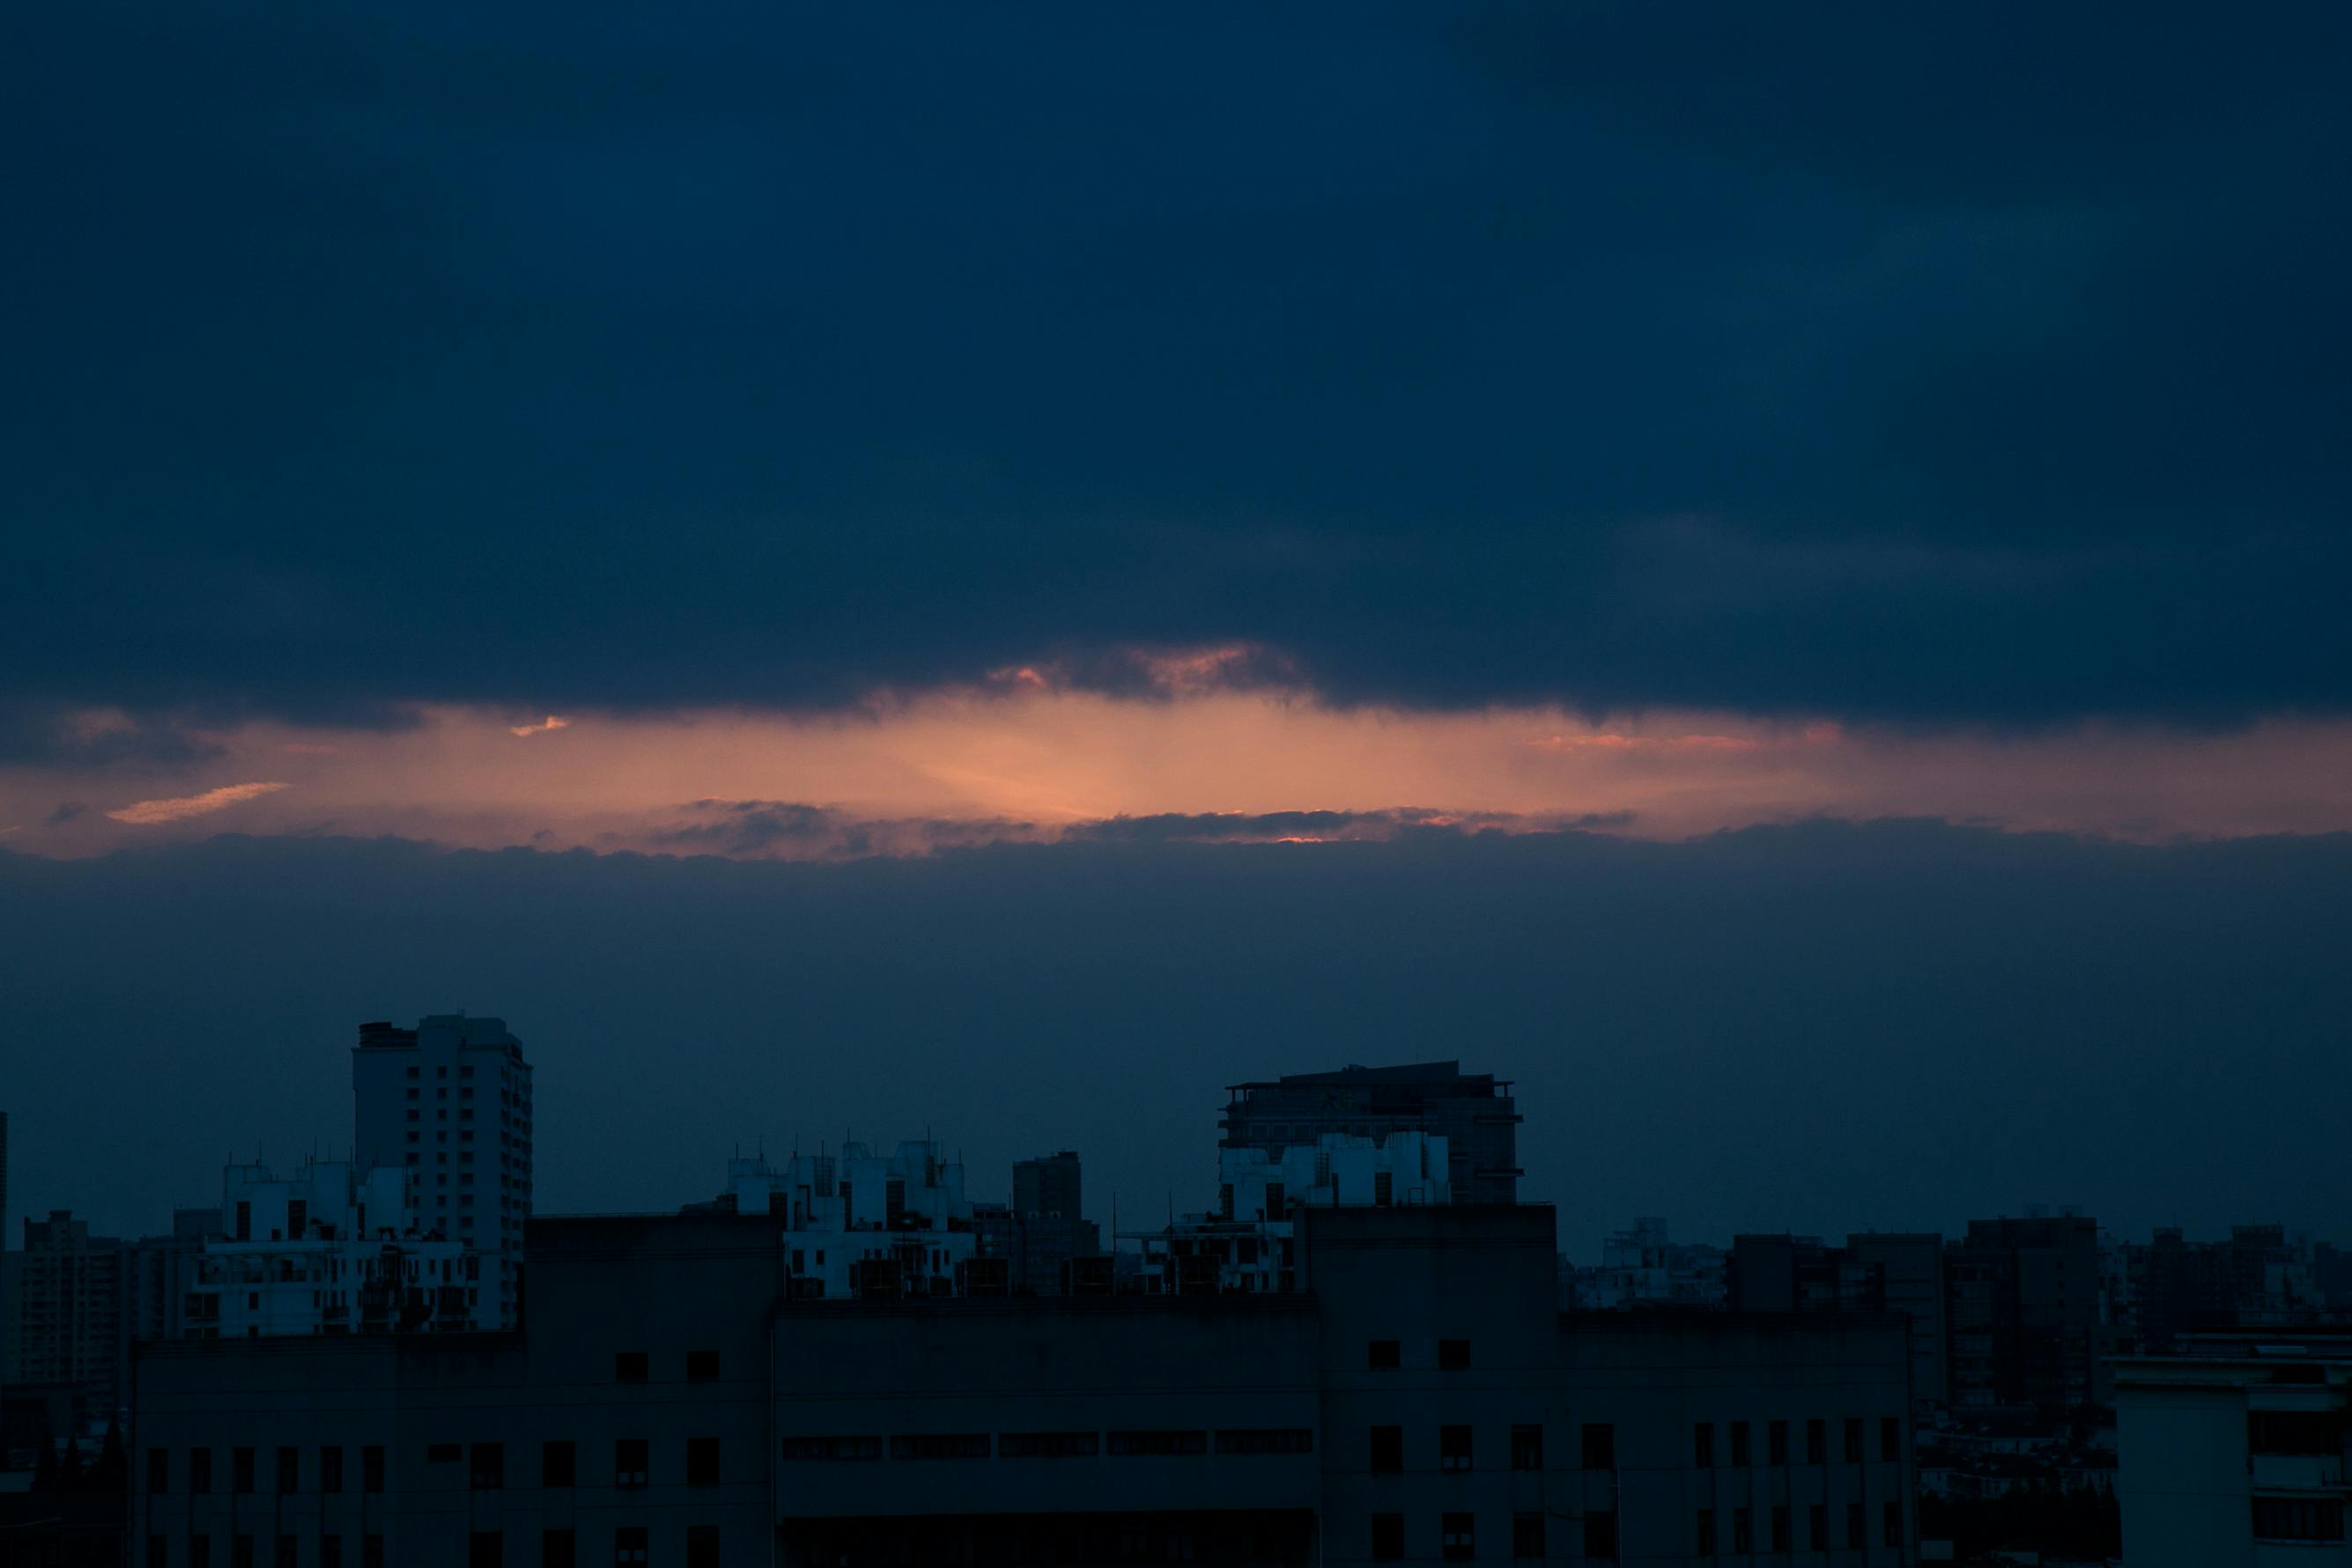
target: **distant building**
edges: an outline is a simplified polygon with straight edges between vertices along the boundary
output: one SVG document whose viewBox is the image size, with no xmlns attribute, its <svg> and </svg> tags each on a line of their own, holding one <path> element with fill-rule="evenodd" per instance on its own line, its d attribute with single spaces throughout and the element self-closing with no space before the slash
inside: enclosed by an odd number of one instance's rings
<svg viewBox="0 0 2352 1568">
<path fill-rule="evenodd" d="M 1724 1307 L 1727 1300 L 1727 1253 L 1717 1246 L 1673 1242 L 1664 1217 L 1638 1217 L 1631 1229 L 1612 1234 L 1603 1241 L 1599 1268 L 1571 1271 L 1574 1307 L 1593 1310 L 1628 1310 L 1666 1307 L 1708 1309 Z"/>
<path fill-rule="evenodd" d="M 2179 1354 L 2122 1359 L 2115 1367 L 2124 1555 L 2133 1568 L 2263 1568 L 2352 1563 L 2344 1518 L 2352 1430 L 2352 1332 L 2323 1328 L 2282 1335 L 2259 1330 L 2194 1331 L 2183 1336 Z"/>
<path fill-rule="evenodd" d="M 1142 1247 L 1146 1289 L 1157 1293 L 1275 1292 L 1301 1289 L 1297 1265 L 1297 1218 L 1303 1209 L 1421 1207 L 1451 1202 L 1449 1150 L 1444 1137 L 1414 1131 L 1393 1131 L 1384 1140 L 1328 1132 L 1314 1142 L 1271 1152 L 1262 1148 L 1224 1148 L 1220 1151 L 1220 1197 L 1217 1210 L 1185 1215 L 1162 1230 L 1135 1234 Z"/>
<path fill-rule="evenodd" d="M 1339 1071 L 1288 1075 L 1275 1080 L 1230 1085 L 1220 1147 L 1230 1150 L 1255 1148 L 1273 1153 L 1296 1146 L 1311 1146 L 1328 1133 L 1368 1138 L 1378 1145 L 1394 1131 L 1420 1132 L 1445 1138 L 1450 1152 L 1449 1185 L 1455 1204 L 1511 1204 L 1517 1199 L 1517 1127 L 1520 1121 L 1509 1082 L 1488 1075 L 1464 1074 L 1454 1060 L 1384 1068 L 1349 1067 Z"/>
<path fill-rule="evenodd" d="M 98 1420 L 118 1405 L 124 1368 L 122 1243 L 116 1238 L 90 1236 L 88 1222 L 59 1209 L 42 1221 L 26 1217 L 12 1290 L 8 1365 L 0 1369 L 0 1382 L 10 1385 L 47 1384 L 72 1389 L 80 1404 Z"/>
<path fill-rule="evenodd" d="M 2085 1215 L 2033 1216 L 1970 1221 L 1966 1238 L 1949 1245 L 1945 1256 L 1949 1336 L 1948 1377 L 1954 1410 L 2029 1409 L 2052 1418 L 2085 1406 L 2107 1406 L 2112 1394 L 2107 1358 L 2113 1347 L 2101 1306 L 2102 1268 L 2096 1222 Z"/>
<path fill-rule="evenodd" d="M 125 1279 L 124 1332 L 132 1341 L 176 1338 L 187 1331 L 186 1305 L 195 1288 L 205 1242 L 223 1230 L 221 1212 L 217 1207 L 173 1209 L 172 1233 L 143 1237 L 125 1245 L 123 1264 Z"/>
<path fill-rule="evenodd" d="M 1843 1247 L 1829 1246 L 1819 1238 L 1781 1234 L 1745 1234 L 1735 1237 L 1728 1262 L 1727 1299 L 1732 1309 L 1745 1311 L 1897 1312 L 1911 1323 L 1914 1397 L 1922 1407 L 1942 1405 L 1950 1399 L 1945 1238 L 1933 1233 L 1861 1233 L 1851 1234 Z"/>
<path fill-rule="evenodd" d="M 2113 1249 L 2108 1269 L 2114 1321 L 2121 1349 L 2144 1354 L 2166 1354 L 2196 1328 L 2296 1324 L 2320 1321 L 2338 1313 L 2314 1267 L 2314 1250 L 2289 1239 L 2282 1225 L 2233 1225 L 2227 1241 L 2189 1242 L 2178 1227 L 2158 1228 L 2147 1244 L 2126 1244 Z"/>
<path fill-rule="evenodd" d="M 498 1018 L 469 1018 L 461 1014 L 426 1016 L 413 1030 L 381 1022 L 362 1025 L 352 1054 L 355 1113 L 354 1166 L 406 1165 L 416 1173 L 413 1197 L 421 1226 L 467 1245 L 482 1256 L 480 1289 L 496 1308 L 492 1321 L 512 1325 L 519 1305 L 526 1222 L 531 1211 L 534 1169 L 532 1069 L 519 1041 Z"/>
<path fill-rule="evenodd" d="M 728 1189 L 718 1206 L 740 1215 L 764 1215 L 782 1223 L 787 1294 L 796 1299 L 950 1295 L 962 1293 L 977 1250 L 973 1210 L 964 1193 L 962 1164 L 945 1159 L 939 1142 L 905 1142 L 886 1157 L 859 1142 L 845 1142 L 835 1152 L 795 1155 L 779 1171 L 761 1158 L 730 1160 Z"/>
<path fill-rule="evenodd" d="M 1098 1225 L 1084 1217 L 1081 1162 L 1076 1152 L 1065 1151 L 1016 1163 L 1013 1166 L 1012 1199 L 1008 1204 L 973 1204 L 972 1211 L 980 1257 L 1004 1260 L 1007 1289 L 1013 1295 L 1057 1295 L 1074 1288 L 1072 1266 L 1080 1260 L 1100 1258 L 1103 1250 Z"/>
<path fill-rule="evenodd" d="M 535 1220 L 528 1309 L 514 1333 L 162 1343 L 140 1351 L 131 1510 L 132 1544 L 172 1564 L 251 1553 L 347 1563 L 779 1563 L 789 1568 L 908 1563 L 1360 1563 L 1376 1561 L 1618 1561 L 1678 1568 L 1732 1560 L 1913 1563 L 1906 1340 L 1895 1320 L 1693 1314 L 1559 1314 L 1551 1304 L 1552 1215 L 1544 1207 L 1300 1208 L 1306 1290 L 1286 1294 L 1015 1300 L 797 1297 L 780 1291 L 773 1215 Z"/>
<path fill-rule="evenodd" d="M 312 1162 L 282 1180 L 260 1163 L 230 1165 L 225 1173 L 221 1230 L 202 1240 L 183 1314 L 184 1334 L 199 1339 L 478 1331 L 497 1327 L 497 1303 L 483 1289 L 484 1258 L 467 1244 L 422 1229 L 413 1205 L 415 1168 L 393 1164 L 362 1171 L 346 1163 Z"/>
</svg>

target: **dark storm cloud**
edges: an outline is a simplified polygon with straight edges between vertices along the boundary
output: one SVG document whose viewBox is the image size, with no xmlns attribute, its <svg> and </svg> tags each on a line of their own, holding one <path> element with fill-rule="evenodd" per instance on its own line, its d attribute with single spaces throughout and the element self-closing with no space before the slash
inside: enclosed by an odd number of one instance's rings
<svg viewBox="0 0 2352 1568">
<path fill-rule="evenodd" d="M 349 1032 L 359 1020 L 460 1007 L 507 1016 L 540 1066 L 542 1198 L 551 1209 L 656 1208 L 710 1194 L 737 1141 L 939 1135 L 967 1152 L 976 1194 L 1001 1195 L 1011 1158 L 1076 1146 L 1103 1214 L 1116 1190 L 1129 1214 L 1211 1202 L 1221 1086 L 1279 1070 L 1451 1057 L 1518 1080 L 1529 1194 L 1559 1202 L 1563 1239 L 1582 1254 L 1634 1214 L 1668 1214 L 1685 1234 L 1944 1226 L 2032 1202 L 2080 1203 L 2119 1228 L 2179 1222 L 2203 1233 L 2249 1216 L 2351 1231 L 2352 1148 L 2335 1131 L 2352 1078 L 2343 1021 L 2352 1015 L 2352 837 L 2142 847 L 1901 822 L 1749 830 L 1672 846 L 1591 836 L 1443 834 L 1326 847 L 1071 843 L 828 863 L 431 849 L 394 840 L 234 839 L 72 862 L 0 853 L 0 984 L 17 1040 L 6 1073 L 19 1210 L 73 1205 L 112 1230 L 163 1226 L 171 1204 L 201 1202 L 228 1149 L 287 1159 L 349 1139 Z"/>
<path fill-rule="evenodd" d="M 652 822 L 636 829 L 610 829 L 601 836 L 602 848 L 644 850 L 665 854 L 717 855 L 743 858 L 848 858 L 877 855 L 907 855 L 1035 837 L 1036 825 L 1001 818 L 897 818 L 864 816 L 833 807 L 794 802 L 703 799 L 656 815 Z"/>
<path fill-rule="evenodd" d="M 2223 18 L 2189 7 L 1843 8 L 1795 16 L 1738 6 L 1088 7 L 1015 18 L 957 8 L 696 16 L 576 6 L 556 26 L 434 5 L 251 16 L 170 5 L 47 6 L 18 30 L 23 79 L 2 104 L 15 221 L 0 460 L 11 543 L 0 581 L 0 699 L 378 714 L 415 698 L 544 705 L 822 704 L 1056 658 L 1077 683 L 1149 693 L 1132 649 L 1244 645 L 1340 700 L 1704 704 L 1935 721 L 2342 710 L 2352 691 L 2346 306 L 2352 16 L 2315 3 Z"/>
<path fill-rule="evenodd" d="M 171 770 L 219 757 L 222 748 L 168 718 L 124 713 L 89 723 L 55 700 L 11 700 L 0 692 L 0 763 L 63 769 L 147 768 Z"/>
</svg>

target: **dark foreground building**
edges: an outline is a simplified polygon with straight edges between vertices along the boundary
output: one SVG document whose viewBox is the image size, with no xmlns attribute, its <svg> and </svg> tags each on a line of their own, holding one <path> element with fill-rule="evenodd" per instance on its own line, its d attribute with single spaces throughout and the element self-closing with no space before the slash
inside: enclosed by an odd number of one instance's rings
<svg viewBox="0 0 2352 1568">
<path fill-rule="evenodd" d="M 1454 1060 L 1380 1068 L 1350 1066 L 1338 1071 L 1287 1075 L 1274 1080 L 1229 1085 L 1229 1102 L 1222 1121 L 1221 1149 L 1259 1148 L 1277 1156 L 1287 1147 L 1314 1143 L 1326 1133 L 1367 1136 L 1381 1143 L 1393 1131 L 1442 1134 L 1449 1141 L 1452 1200 L 1460 1205 L 1516 1203 L 1518 1176 L 1515 1131 L 1520 1121 L 1509 1082 L 1487 1074 L 1464 1074 Z"/>
<path fill-rule="evenodd" d="M 133 1361 L 132 1561 L 163 1564 L 697 1564 L 1339 1563 L 1493 1560 L 1710 1564 L 1720 1558 L 1893 1568 L 1914 1562 L 1906 1331 L 1899 1318 L 1555 1312 L 1550 1209 L 1454 1208 L 1307 1211 L 1297 1294 L 793 1300 L 780 1289 L 778 1230 L 766 1216 L 715 1215 L 534 1220 L 522 1327 L 518 1332 L 152 1344 Z"/>
</svg>

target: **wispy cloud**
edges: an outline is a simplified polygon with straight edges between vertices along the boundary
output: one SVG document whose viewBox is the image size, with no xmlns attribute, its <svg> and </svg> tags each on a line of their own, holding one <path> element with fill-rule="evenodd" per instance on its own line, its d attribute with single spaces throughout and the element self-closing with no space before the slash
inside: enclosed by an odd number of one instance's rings
<svg viewBox="0 0 2352 1568">
<path fill-rule="evenodd" d="M 254 798 L 289 787 L 284 782 L 253 782 L 224 786 L 192 796 L 142 801 L 106 813 L 113 820 L 138 825 L 167 824 L 215 812 Z"/>
<path fill-rule="evenodd" d="M 525 737 L 563 729 L 569 726 L 570 721 L 560 716 L 549 714 L 541 722 L 509 726 L 509 733 L 517 737 Z"/>
</svg>

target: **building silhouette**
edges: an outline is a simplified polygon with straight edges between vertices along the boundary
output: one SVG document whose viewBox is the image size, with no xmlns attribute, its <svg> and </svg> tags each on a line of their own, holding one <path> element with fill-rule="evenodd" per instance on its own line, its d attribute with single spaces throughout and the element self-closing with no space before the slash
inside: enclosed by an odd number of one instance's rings
<svg viewBox="0 0 2352 1568">
<path fill-rule="evenodd" d="M 1274 1080 L 1230 1085 L 1221 1149 L 1262 1149 L 1277 1157 L 1286 1147 L 1315 1144 L 1325 1133 L 1369 1137 L 1378 1145 L 1392 1131 L 1424 1132 L 1445 1137 L 1451 1153 L 1450 1189 L 1456 1205 L 1514 1204 L 1517 1195 L 1517 1127 L 1520 1121 L 1508 1080 L 1461 1072 L 1458 1062 L 1444 1061 L 1383 1068 L 1347 1067 L 1339 1071 L 1287 1075 Z"/>
<path fill-rule="evenodd" d="M 502 1020 L 455 1014 L 423 1017 L 413 1030 L 380 1021 L 361 1025 L 352 1055 L 356 1166 L 404 1165 L 414 1171 L 416 1217 L 427 1230 L 470 1246 L 482 1255 L 479 1289 L 496 1305 L 495 1322 L 509 1327 L 517 1321 L 527 1221 L 531 1214 L 534 1171 L 532 1068 Z"/>
</svg>

